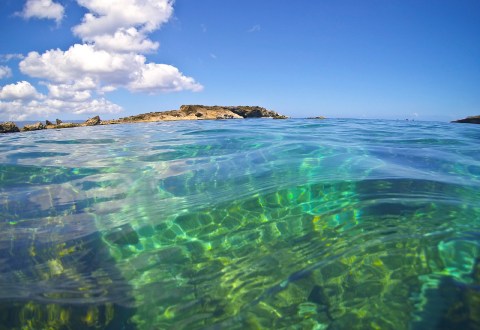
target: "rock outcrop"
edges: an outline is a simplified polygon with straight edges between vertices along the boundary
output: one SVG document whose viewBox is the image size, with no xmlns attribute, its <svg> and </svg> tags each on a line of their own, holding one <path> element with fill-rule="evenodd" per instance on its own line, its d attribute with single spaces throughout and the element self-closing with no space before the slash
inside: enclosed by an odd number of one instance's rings
<svg viewBox="0 0 480 330">
<path fill-rule="evenodd" d="M 237 118 L 265 118 L 284 119 L 288 117 L 281 115 L 276 112 L 257 106 L 215 106 L 193 105 L 181 105 L 179 112 L 190 113 L 197 112 L 195 113 L 210 112 L 212 113 L 221 112 L 228 115 L 228 111 L 240 117 Z M 238 117 L 232 115 L 234 119 Z"/>
<path fill-rule="evenodd" d="M 101 120 L 99 116 L 92 117 L 83 123 L 63 123 L 60 119 L 56 119 L 55 124 L 48 120 L 45 121 L 45 125 L 40 122 L 33 125 L 27 125 L 21 131 L 30 131 L 44 129 L 55 129 L 102 125 L 128 123 L 147 122 L 189 120 L 207 120 L 257 118 L 263 118 L 284 119 L 289 118 L 274 111 L 268 110 L 262 107 L 254 106 L 215 106 L 193 105 L 182 105 L 179 110 L 174 110 L 159 112 L 153 112 L 131 116 L 123 118 L 111 120 Z M 0 133 L 12 132 L 16 132 L 20 131 L 16 125 L 11 122 L 0 124 Z"/>
<path fill-rule="evenodd" d="M 54 129 L 55 128 L 59 129 L 64 128 L 71 128 L 83 126 L 81 124 L 73 123 L 66 123 L 62 122 L 62 123 L 55 125 Z"/>
<path fill-rule="evenodd" d="M 37 122 L 37 123 L 30 125 L 25 125 L 22 129 L 21 131 L 31 131 L 42 130 L 46 128 L 47 127 L 40 122 Z"/>
<path fill-rule="evenodd" d="M 318 116 L 314 117 L 309 117 L 306 119 L 318 119 L 319 120 L 326 119 L 326 117 L 322 116 Z"/>
<path fill-rule="evenodd" d="M 113 120 L 101 121 L 102 125 L 125 123 L 142 122 L 168 121 L 183 120 L 204 120 L 227 119 L 262 118 L 284 119 L 288 117 L 281 115 L 276 112 L 257 106 L 215 106 L 193 105 L 182 105 L 179 110 L 174 110 L 159 112 L 152 112 Z"/>
<path fill-rule="evenodd" d="M 92 126 L 99 125 L 101 122 L 101 120 L 99 116 L 95 116 L 95 117 L 90 118 L 83 123 L 83 125 L 88 126 Z"/>
<path fill-rule="evenodd" d="M 3 122 L 5 123 L 0 123 L 0 133 L 11 133 L 18 132 L 20 131 L 16 124 L 12 122 Z"/>
<path fill-rule="evenodd" d="M 470 116 L 466 118 L 453 121 L 451 122 L 456 123 L 465 123 L 480 124 L 480 115 L 476 116 Z"/>
<path fill-rule="evenodd" d="M 58 124 L 54 124 L 51 122 L 47 120 L 48 124 L 46 126 L 45 124 L 45 129 L 55 129 L 70 128 L 82 126 L 82 124 L 77 123 L 61 122 L 63 121 L 59 120 L 60 123 Z"/>
</svg>

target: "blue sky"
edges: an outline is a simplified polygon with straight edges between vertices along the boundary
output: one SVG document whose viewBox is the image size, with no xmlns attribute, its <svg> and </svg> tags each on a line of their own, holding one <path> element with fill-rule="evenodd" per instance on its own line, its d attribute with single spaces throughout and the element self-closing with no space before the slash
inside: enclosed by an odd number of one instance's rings
<svg viewBox="0 0 480 330">
<path fill-rule="evenodd" d="M 174 2 L 166 0 L 2 0 L 0 7 L 0 120 L 60 118 L 79 119 L 98 114 L 103 118 L 115 118 L 139 113 L 176 109 L 183 104 L 234 105 L 260 105 L 294 117 L 312 116 L 432 120 L 450 120 L 480 113 L 480 0 L 442 0 L 331 0 L 307 1 L 265 0 L 261 1 L 179 0 Z"/>
</svg>

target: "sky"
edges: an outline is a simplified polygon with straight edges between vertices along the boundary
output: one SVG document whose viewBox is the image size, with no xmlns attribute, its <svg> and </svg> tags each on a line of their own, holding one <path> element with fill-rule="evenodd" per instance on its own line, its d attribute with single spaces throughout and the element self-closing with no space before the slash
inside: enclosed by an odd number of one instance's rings
<svg viewBox="0 0 480 330">
<path fill-rule="evenodd" d="M 102 119 L 117 118 L 147 112 L 177 109 L 183 104 L 228 105 L 259 105 L 292 117 L 325 116 L 331 118 L 364 118 L 434 120 L 446 121 L 480 114 L 480 0 L 244 0 L 240 1 L 204 0 L 0 0 L 0 120 L 85 119 L 99 114 Z"/>
</svg>

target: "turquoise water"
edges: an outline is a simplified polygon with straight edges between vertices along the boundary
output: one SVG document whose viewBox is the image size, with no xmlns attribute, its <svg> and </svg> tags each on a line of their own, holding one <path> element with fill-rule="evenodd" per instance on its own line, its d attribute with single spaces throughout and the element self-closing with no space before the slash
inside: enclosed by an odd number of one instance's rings
<svg viewBox="0 0 480 330">
<path fill-rule="evenodd" d="M 0 135 L 0 329 L 454 329 L 480 329 L 480 129 L 478 125 L 419 122 L 353 120 L 254 120 L 168 122 L 79 128 Z"/>
</svg>

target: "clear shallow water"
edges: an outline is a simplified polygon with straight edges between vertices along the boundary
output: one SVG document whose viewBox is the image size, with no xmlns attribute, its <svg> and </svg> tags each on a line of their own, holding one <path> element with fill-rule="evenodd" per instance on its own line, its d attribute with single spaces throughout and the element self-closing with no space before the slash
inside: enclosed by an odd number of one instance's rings
<svg viewBox="0 0 480 330">
<path fill-rule="evenodd" d="M 0 329 L 81 328 L 138 329 L 391 329 L 480 328 L 480 152 L 480 126 L 464 124 L 353 120 L 234 120 L 226 121 L 171 122 L 50 130 L 0 136 Z"/>
</svg>

